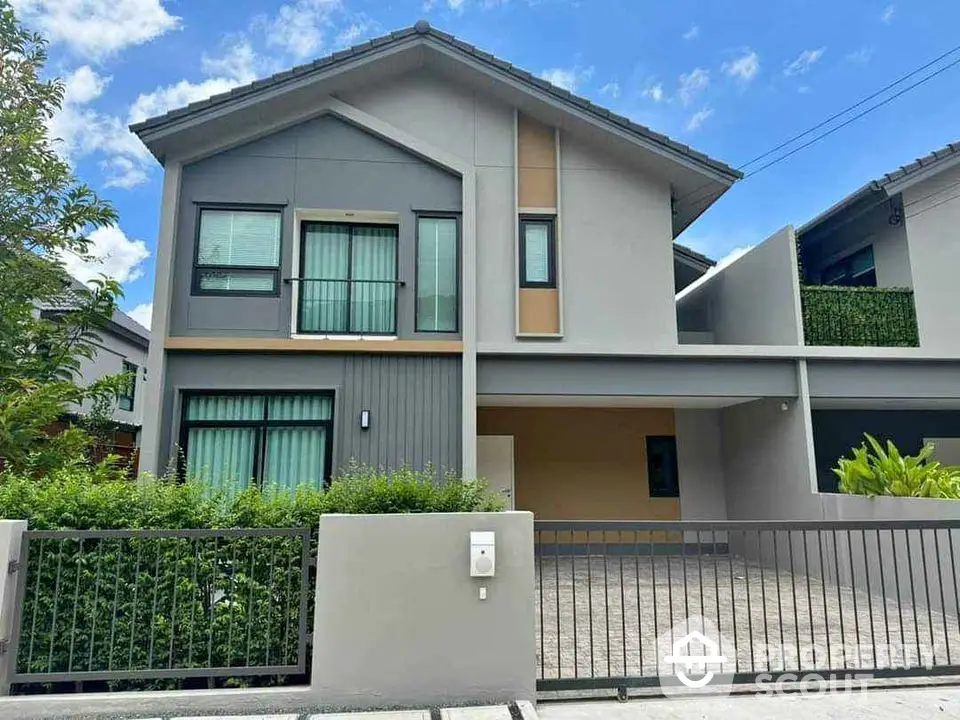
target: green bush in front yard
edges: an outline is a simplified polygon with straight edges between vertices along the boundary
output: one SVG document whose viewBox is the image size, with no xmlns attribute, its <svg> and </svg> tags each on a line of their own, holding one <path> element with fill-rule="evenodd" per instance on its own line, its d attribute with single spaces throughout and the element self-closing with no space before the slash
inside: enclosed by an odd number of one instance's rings
<svg viewBox="0 0 960 720">
<path fill-rule="evenodd" d="M 902 454 L 892 442 L 888 440 L 885 448 L 873 437 L 865 432 L 866 442 L 859 447 L 852 449 L 852 458 L 840 458 L 833 472 L 839 479 L 840 493 L 870 496 L 920 497 L 946 499 L 960 499 L 960 467 L 945 466 L 936 461 L 929 461 L 935 449 L 933 443 L 927 443 L 916 456 Z"/>
</svg>

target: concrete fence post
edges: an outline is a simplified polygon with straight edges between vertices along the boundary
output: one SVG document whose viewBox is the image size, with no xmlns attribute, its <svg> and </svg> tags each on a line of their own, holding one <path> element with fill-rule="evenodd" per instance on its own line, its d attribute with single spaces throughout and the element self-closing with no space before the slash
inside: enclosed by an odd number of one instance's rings
<svg viewBox="0 0 960 720">
<path fill-rule="evenodd" d="M 9 642 L 13 634 L 16 611 L 15 605 L 19 573 L 25 572 L 26 568 L 18 568 L 13 564 L 19 560 L 23 533 L 27 530 L 27 520 L 0 520 L 0 643 Z M 0 697 L 8 695 L 10 688 L 9 678 L 14 669 L 10 664 L 15 654 L 13 647 L 0 645 Z"/>
</svg>

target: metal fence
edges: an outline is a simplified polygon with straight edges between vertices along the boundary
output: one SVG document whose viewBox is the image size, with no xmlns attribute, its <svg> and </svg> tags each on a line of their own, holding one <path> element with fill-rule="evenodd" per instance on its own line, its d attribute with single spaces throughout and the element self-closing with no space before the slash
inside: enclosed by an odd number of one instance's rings
<svg viewBox="0 0 960 720">
<path fill-rule="evenodd" d="M 677 672 L 677 664 L 663 658 L 683 654 L 686 641 L 699 646 L 688 654 L 703 654 L 705 644 L 688 633 L 695 630 L 717 645 L 706 652 L 724 659 L 712 667 L 729 682 L 775 681 L 790 674 L 844 677 L 854 674 L 876 677 L 960 674 L 960 589 L 956 559 L 960 556 L 960 521 L 821 522 L 535 522 L 538 690 L 651 687 Z"/>
<path fill-rule="evenodd" d="M 310 600 L 311 534 L 309 529 L 29 531 L 23 535 L 13 635 L 7 651 L 15 653 L 10 681 L 17 684 L 98 681 L 119 681 L 303 674 L 306 668 Z"/>
</svg>

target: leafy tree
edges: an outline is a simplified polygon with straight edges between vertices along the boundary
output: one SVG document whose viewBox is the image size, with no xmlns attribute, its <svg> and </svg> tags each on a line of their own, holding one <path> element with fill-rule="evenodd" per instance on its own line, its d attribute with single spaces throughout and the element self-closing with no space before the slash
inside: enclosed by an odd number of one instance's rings
<svg viewBox="0 0 960 720">
<path fill-rule="evenodd" d="M 124 376 L 110 377 L 86 387 L 77 385 L 80 363 L 95 356 L 97 333 L 114 311 L 121 288 L 116 282 L 104 278 L 89 288 L 72 281 L 59 258 L 67 254 L 89 258 L 91 230 L 113 224 L 117 218 L 115 210 L 86 185 L 77 181 L 68 165 L 57 153 L 46 123 L 62 106 L 64 88 L 61 81 L 44 79 L 43 71 L 47 56 L 44 38 L 25 29 L 18 21 L 8 0 L 0 0 L 0 457 L 13 466 L 32 464 L 37 470 L 75 460 L 87 441 L 84 432 L 75 428 L 52 440 L 45 429 L 63 413 L 68 403 L 80 404 L 116 394 L 126 380 Z"/>
</svg>

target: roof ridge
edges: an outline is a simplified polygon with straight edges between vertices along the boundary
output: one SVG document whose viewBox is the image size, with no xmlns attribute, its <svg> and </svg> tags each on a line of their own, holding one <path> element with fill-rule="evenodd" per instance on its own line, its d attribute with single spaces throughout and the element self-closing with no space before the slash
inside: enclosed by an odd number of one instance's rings
<svg viewBox="0 0 960 720">
<path fill-rule="evenodd" d="M 469 55 L 497 70 L 504 72 L 570 105 L 581 109 L 605 121 L 687 157 L 732 179 L 742 178 L 742 173 L 728 165 L 667 136 L 631 120 L 570 91 L 552 84 L 546 80 L 459 39 L 453 35 L 433 27 L 425 20 L 419 20 L 415 25 L 396 30 L 314 60 L 234 88 L 230 90 L 130 125 L 130 130 L 137 134 L 218 104 L 249 95 L 265 88 L 292 81 L 319 69 L 378 50 L 387 45 L 418 36 L 431 39 L 455 50 Z"/>
</svg>

